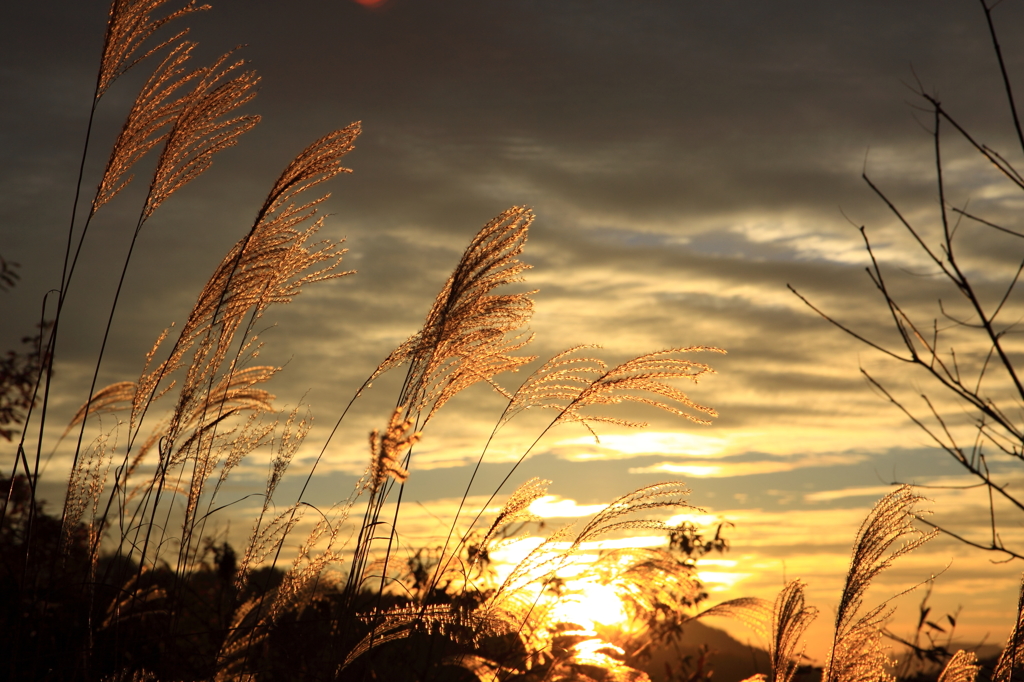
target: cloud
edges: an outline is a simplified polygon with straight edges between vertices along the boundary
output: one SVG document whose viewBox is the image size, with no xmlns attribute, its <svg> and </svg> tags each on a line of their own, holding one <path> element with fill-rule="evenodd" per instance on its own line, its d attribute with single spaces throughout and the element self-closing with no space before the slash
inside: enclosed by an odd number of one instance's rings
<svg viewBox="0 0 1024 682">
<path fill-rule="evenodd" d="M 557 496 L 547 495 L 534 501 L 528 508 L 531 513 L 543 519 L 556 518 L 574 518 L 590 516 L 606 508 L 606 504 L 581 505 L 571 499 L 562 499 Z"/>
<path fill-rule="evenodd" d="M 691 476 L 697 478 L 753 476 L 762 474 L 788 472 L 803 468 L 818 467 L 848 466 L 866 460 L 867 455 L 833 454 L 816 454 L 808 456 L 795 456 L 759 461 L 750 461 L 746 458 L 736 458 L 744 461 L 716 460 L 698 460 L 682 462 L 662 462 L 642 467 L 635 467 L 628 470 L 632 474 L 651 474 L 660 473 Z"/>
<path fill-rule="evenodd" d="M 848 488 L 837 490 L 829 490 L 812 493 L 808 493 L 803 496 L 805 501 L 810 502 L 830 501 L 852 497 L 865 497 L 880 498 L 893 490 L 893 486 L 871 486 L 869 487 Z"/>
</svg>

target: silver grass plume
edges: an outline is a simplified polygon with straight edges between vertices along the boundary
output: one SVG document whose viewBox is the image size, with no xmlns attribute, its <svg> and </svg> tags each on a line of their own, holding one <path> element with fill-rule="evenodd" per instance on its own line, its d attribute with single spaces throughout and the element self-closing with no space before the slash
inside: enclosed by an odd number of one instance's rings
<svg viewBox="0 0 1024 682">
<path fill-rule="evenodd" d="M 453 396 L 473 384 L 483 381 L 508 396 L 491 378 L 499 372 L 513 371 L 535 358 L 511 355 L 526 345 L 530 339 L 512 334 L 527 323 L 532 313 L 531 292 L 492 294 L 497 287 L 522 282 L 521 273 L 529 267 L 519 260 L 534 215 L 526 207 L 512 207 L 486 224 L 472 241 L 435 300 L 421 329 L 389 355 L 374 373 L 373 377 L 408 361 L 410 367 L 398 403 L 406 405 L 410 414 L 418 414 L 426 409 L 425 422 Z"/>
<path fill-rule="evenodd" d="M 210 5 L 199 5 L 193 0 L 181 8 L 161 18 L 152 19 L 150 14 L 169 0 L 113 0 L 110 7 L 101 60 L 96 93 L 96 99 L 100 98 L 115 80 L 141 61 L 183 37 L 189 30 L 184 30 L 137 56 L 142 44 L 165 24 L 188 14 L 209 9 Z"/>
<path fill-rule="evenodd" d="M 980 666 L 975 653 L 962 650 L 958 650 L 948 662 L 940 674 L 937 682 L 975 682 Z M 994 680 L 998 678 L 993 677 Z"/>
<path fill-rule="evenodd" d="M 421 437 L 421 433 L 412 431 L 413 425 L 412 419 L 402 419 L 403 407 L 397 407 L 382 435 L 377 428 L 370 433 L 369 440 L 371 455 L 371 461 L 368 484 L 375 495 L 389 477 L 404 483 L 408 476 L 408 472 L 401 464 L 406 454 Z"/>
<path fill-rule="evenodd" d="M 992 682 L 1012 682 L 1015 672 L 1024 662 L 1024 575 L 1022 579 L 1018 600 L 1018 605 L 1014 624 L 1005 646 L 997 661 L 992 678 Z"/>
<path fill-rule="evenodd" d="M 125 177 L 131 168 L 154 147 L 167 139 L 167 131 L 181 114 L 188 95 L 172 98 L 176 91 L 203 73 L 201 68 L 185 74 L 184 67 L 196 44 L 184 41 L 174 46 L 142 87 L 113 146 L 91 207 L 91 214 L 94 214 L 124 188 L 131 181 L 132 176 Z"/>
<path fill-rule="evenodd" d="M 487 603 L 487 608 L 501 608 L 508 610 L 523 589 L 532 584 L 543 583 L 551 579 L 584 544 L 612 532 L 639 529 L 666 530 L 666 524 L 659 520 L 647 518 L 631 518 L 636 513 L 657 510 L 686 508 L 691 510 L 702 511 L 686 503 L 683 497 L 691 492 L 680 482 L 662 482 L 640 488 L 616 499 L 599 512 L 570 541 L 572 526 L 560 528 L 532 551 L 514 567 L 500 587 L 493 593 Z"/>
<path fill-rule="evenodd" d="M 143 220 L 148 219 L 159 206 L 176 191 L 206 171 L 210 166 L 215 154 L 237 143 L 238 138 L 257 124 L 261 118 L 256 115 L 247 115 L 226 119 L 222 118 L 256 97 L 255 88 L 260 78 L 251 70 L 224 81 L 226 76 L 243 64 L 242 60 L 224 66 L 231 53 L 227 53 L 197 75 L 198 82 L 182 100 L 180 110 L 167 134 L 143 211 Z"/>
<path fill-rule="evenodd" d="M 834 637 L 823 675 L 823 682 L 872 682 L 892 679 L 884 669 L 889 662 L 882 640 L 881 625 L 892 613 L 886 601 L 859 616 L 865 593 L 873 579 L 896 560 L 933 538 L 938 531 L 923 534 L 912 526 L 915 518 L 914 504 L 923 499 L 913 493 L 910 486 L 904 485 L 879 500 L 862 523 L 855 541 L 850 566 L 836 616 Z M 899 539 L 904 543 L 889 553 L 890 548 Z"/>
<path fill-rule="evenodd" d="M 672 356 L 682 353 L 695 352 L 726 353 L 722 349 L 706 346 L 693 346 L 665 350 L 640 355 L 606 372 L 581 390 L 562 411 L 555 422 L 573 422 L 581 424 L 595 436 L 591 423 L 604 423 L 638 428 L 647 424 L 609 417 L 585 415 L 580 411 L 587 407 L 631 402 L 650 405 L 700 424 L 710 424 L 708 420 L 698 416 L 694 412 L 717 416 L 715 409 L 694 402 L 682 391 L 666 382 L 673 379 L 686 379 L 695 383 L 701 377 L 715 372 L 706 364 Z M 667 401 L 679 403 L 693 412 L 677 408 Z M 655 394 L 655 399 L 643 393 Z"/>
<path fill-rule="evenodd" d="M 547 494 L 547 488 L 552 481 L 533 477 L 516 488 L 506 501 L 479 544 L 485 545 L 493 538 L 499 529 L 522 520 L 531 520 L 535 517 L 528 511 L 531 504 Z"/>
<path fill-rule="evenodd" d="M 302 193 L 340 173 L 349 171 L 340 165 L 340 159 L 353 148 L 353 142 L 361 130 L 357 123 L 315 141 L 292 161 L 275 183 L 249 232 L 224 258 L 202 291 L 167 360 L 150 371 L 148 367 L 139 381 L 139 390 L 133 406 L 133 424 L 156 396 L 160 382 L 172 372 L 183 366 L 183 358 L 189 350 L 195 349 L 182 386 L 174 420 L 179 429 L 183 416 L 196 413 L 196 402 L 208 405 L 204 389 L 212 381 L 226 358 L 232 341 L 247 314 L 250 318 L 249 327 L 272 303 L 286 303 L 299 293 L 304 285 L 350 274 L 336 271 L 345 251 L 337 244 L 323 242 L 310 246 L 306 244 L 321 226 L 320 220 L 300 232 L 296 227 L 316 216 L 316 206 L 327 199 L 327 194 L 298 205 L 294 201 Z M 228 373 L 235 371 L 233 361 Z"/>
<path fill-rule="evenodd" d="M 607 370 L 606 363 L 596 358 L 578 355 L 579 351 L 598 347 L 591 345 L 577 345 L 558 353 L 532 372 L 513 394 L 499 421 L 499 426 L 507 422 L 518 413 L 534 408 L 551 409 L 561 412 L 570 404 L 579 398 L 581 393 L 593 384 L 597 378 L 603 376 Z"/>
<path fill-rule="evenodd" d="M 722 602 L 703 610 L 694 617 L 695 619 L 712 616 L 727 617 L 743 623 L 761 637 L 766 638 L 769 633 L 769 624 L 773 622 L 773 607 L 771 603 L 764 599 L 752 597 L 742 597 Z"/>
<path fill-rule="evenodd" d="M 772 635 L 769 644 L 769 654 L 773 682 L 790 682 L 796 672 L 803 649 L 801 639 L 806 629 L 818 614 L 817 608 L 804 605 L 804 584 L 797 579 L 788 583 L 778 595 L 773 608 Z"/>
<path fill-rule="evenodd" d="M 450 604 L 433 604 L 422 606 L 398 606 L 362 618 L 368 622 L 378 621 L 371 630 L 347 655 L 339 670 L 343 670 L 358 658 L 374 648 L 389 642 L 406 638 L 416 631 L 443 633 L 458 642 L 477 642 L 483 638 L 507 633 L 513 630 L 512 622 L 493 612 L 482 610 L 467 611 Z"/>
</svg>

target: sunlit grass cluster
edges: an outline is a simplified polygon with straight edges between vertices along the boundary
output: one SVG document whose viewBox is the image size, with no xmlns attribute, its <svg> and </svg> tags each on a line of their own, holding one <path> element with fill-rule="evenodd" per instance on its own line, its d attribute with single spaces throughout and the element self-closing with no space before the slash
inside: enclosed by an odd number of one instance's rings
<svg viewBox="0 0 1024 682">
<path fill-rule="evenodd" d="M 193 3 L 155 18 L 168 0 L 113 0 L 91 113 L 122 74 L 140 64 L 153 69 L 130 108 L 90 201 L 76 197 L 61 276 L 30 362 L 23 363 L 10 413 L 17 448 L 2 481 L 2 661 L 12 680 L 544 680 L 647 679 L 639 668 L 655 649 L 682 643 L 693 619 L 736 617 L 763 635 L 773 681 L 790 682 L 801 672 L 804 633 L 818 611 L 805 603 L 802 581 L 786 583 L 774 603 L 745 597 L 710 606 L 696 568 L 700 557 L 728 546 L 717 532 L 665 520 L 695 512 L 680 481 L 653 484 L 618 497 L 587 520 L 542 534 L 519 561 L 498 571 L 491 556 L 539 524 L 531 508 L 548 493 L 546 480 L 516 480 L 517 469 L 552 428 L 577 425 L 596 437 L 602 426 L 643 427 L 606 410 L 631 402 L 704 425 L 717 413 L 680 389 L 714 373 L 700 358 L 724 350 L 697 345 L 647 352 L 610 368 L 590 347 L 572 347 L 546 360 L 530 354 L 532 292 L 525 289 L 523 252 L 534 216 L 527 207 L 512 207 L 487 222 L 471 241 L 427 313 L 422 326 L 372 369 L 337 419 L 308 471 L 293 472 L 291 464 L 310 431 L 311 417 L 301 406 L 280 414 L 266 385 L 282 368 L 260 364 L 260 322 L 272 306 L 287 304 L 304 289 L 344 277 L 342 244 L 318 239 L 325 182 L 349 171 L 340 164 L 361 134 L 358 122 L 318 138 L 285 165 L 249 227 L 218 264 L 185 321 L 165 328 L 141 360 L 142 372 L 102 388 L 97 383 L 136 240 L 158 207 L 209 168 L 215 155 L 238 141 L 260 118 L 240 111 L 253 99 L 258 78 L 229 52 L 207 66 L 191 67 L 194 43 L 165 26 L 207 8 Z M 93 217 L 119 194 L 147 155 L 156 158 L 111 305 L 88 394 L 59 439 L 49 438 L 54 363 L 68 334 L 65 305 Z M 889 680 L 893 663 L 883 633 L 890 602 L 866 603 L 866 589 L 882 570 L 932 537 L 917 530 L 919 496 L 901 486 L 877 503 L 855 538 L 850 568 L 834 621 L 834 641 L 821 673 L 824 682 Z M 402 520 L 419 512 L 402 503 L 406 480 L 416 475 L 416 446 L 431 435 L 433 419 L 455 396 L 478 383 L 490 387 L 506 404 L 481 450 L 447 534 L 431 547 L 402 547 Z M 348 410 L 378 376 L 404 370 L 394 408 L 369 435 L 365 474 L 329 508 L 312 507 L 304 494 L 337 439 L 352 437 L 344 422 Z M 211 530 L 230 504 L 224 482 L 257 452 L 271 461 L 259 508 L 243 547 L 212 539 Z M 470 504 L 470 489 L 498 431 L 527 410 L 550 416 L 483 505 Z M 43 509 L 39 495 L 43 457 L 58 447 L 71 453 L 61 511 Z M 640 532 L 667 536 L 662 547 L 606 550 L 594 562 L 579 562 L 580 550 L 601 540 Z M 1009 681 L 1024 652 L 1024 611 L 1018 608 L 1018 621 L 993 677 Z M 943 664 L 943 681 L 973 682 L 979 669 L 973 654 L 958 652 Z M 709 676 L 680 660 L 665 676 L 696 681 Z M 282 499 L 280 485 L 289 475 L 305 481 L 295 499 Z"/>
</svg>

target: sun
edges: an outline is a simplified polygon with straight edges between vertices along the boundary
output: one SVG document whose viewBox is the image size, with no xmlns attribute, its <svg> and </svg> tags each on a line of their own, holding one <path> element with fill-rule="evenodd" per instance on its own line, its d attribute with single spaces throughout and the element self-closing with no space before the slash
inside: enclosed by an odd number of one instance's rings
<svg viewBox="0 0 1024 682">
<path fill-rule="evenodd" d="M 622 629 L 627 628 L 631 619 L 614 586 L 600 583 L 592 579 L 568 580 L 565 585 L 566 591 L 563 597 L 554 607 L 550 619 L 555 622 L 573 623 L 588 631 L 594 631 L 601 626 Z"/>
</svg>

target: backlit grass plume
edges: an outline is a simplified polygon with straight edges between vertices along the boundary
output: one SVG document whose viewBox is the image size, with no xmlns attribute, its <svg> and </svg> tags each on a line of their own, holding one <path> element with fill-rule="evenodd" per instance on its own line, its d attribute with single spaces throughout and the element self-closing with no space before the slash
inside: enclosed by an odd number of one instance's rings
<svg viewBox="0 0 1024 682">
<path fill-rule="evenodd" d="M 975 682 L 980 668 L 976 653 L 962 650 L 958 650 L 947 663 L 941 672 L 938 678 L 938 682 Z M 999 679 L 994 676 L 993 679 Z"/>
<path fill-rule="evenodd" d="M 231 53 L 227 53 L 197 74 L 193 88 L 182 100 L 180 110 L 166 136 L 143 211 L 143 221 L 151 216 L 162 203 L 176 191 L 196 178 L 209 168 L 215 154 L 237 143 L 239 137 L 259 122 L 259 116 L 247 115 L 224 118 L 255 97 L 255 88 L 259 81 L 254 71 L 246 71 L 228 80 L 224 79 L 245 62 L 240 60 L 226 65 Z"/>
<path fill-rule="evenodd" d="M 114 0 L 110 7 L 99 72 L 95 98 L 99 99 L 116 79 L 144 59 L 160 51 L 167 46 L 176 42 L 187 33 L 186 29 L 148 49 L 143 54 L 138 55 L 142 45 L 164 25 L 174 20 L 198 11 L 209 9 L 209 5 L 197 5 L 194 0 L 177 10 L 157 19 L 150 17 L 153 12 L 166 4 L 168 0 Z"/>
<path fill-rule="evenodd" d="M 998 659 L 992 677 L 993 682 L 1011 682 L 1019 672 L 1019 668 L 1024 665 L 1024 577 L 1023 575 L 1019 592 L 1017 610 L 1014 623 L 1003 650 Z"/>
<path fill-rule="evenodd" d="M 917 548 L 935 536 L 936 530 L 924 535 L 914 527 L 915 512 L 912 507 L 923 498 L 913 493 L 909 486 L 903 485 L 879 500 L 861 525 L 856 537 L 849 569 L 836 615 L 834 637 L 823 675 L 823 682 L 870 682 L 892 678 L 886 671 L 889 660 L 882 638 L 881 625 L 893 611 L 888 608 L 888 601 L 862 612 L 864 596 L 873 579 L 890 566 L 898 558 Z M 891 546 L 898 541 L 904 542 L 890 552 Z"/>
<path fill-rule="evenodd" d="M 454 395 L 478 382 L 487 382 L 500 391 L 491 379 L 498 373 L 513 370 L 533 360 L 533 356 L 511 355 L 526 345 L 529 339 L 513 335 L 528 322 L 533 308 L 530 292 L 496 294 L 492 292 L 499 287 L 522 282 L 521 273 L 530 267 L 518 259 L 526 241 L 529 227 L 535 217 L 526 207 L 512 207 L 488 222 L 477 234 L 437 296 L 420 330 L 391 354 L 381 365 L 375 374 L 408 362 L 409 368 L 398 402 L 405 405 L 411 415 L 425 411 L 424 422 L 428 421 Z"/>
<path fill-rule="evenodd" d="M 807 628 L 817 615 L 817 608 L 805 606 L 804 593 L 804 584 L 797 579 L 788 583 L 779 594 L 776 599 L 773 610 L 771 638 L 769 642 L 769 656 L 772 682 L 791 682 L 799 665 L 799 660 L 803 653 L 802 637 Z"/>
<path fill-rule="evenodd" d="M 715 409 L 694 402 L 682 391 L 666 382 L 675 379 L 685 379 L 696 383 L 698 379 L 714 372 L 710 365 L 675 356 L 682 353 L 703 352 L 726 353 L 722 349 L 706 346 L 691 346 L 664 350 L 640 355 L 609 370 L 581 389 L 562 411 L 556 421 L 579 423 L 595 435 L 592 424 L 601 423 L 623 426 L 639 427 L 647 424 L 612 417 L 582 413 L 585 408 L 631 402 L 655 407 L 700 424 L 710 424 L 707 419 L 697 416 L 695 412 L 717 417 Z M 673 402 L 689 408 L 690 412 L 674 406 Z"/>
<path fill-rule="evenodd" d="M 165 141 L 169 129 L 180 115 L 188 95 L 174 98 L 176 92 L 190 81 L 201 75 L 199 69 L 186 74 L 185 67 L 196 44 L 182 41 L 169 52 L 141 89 L 113 146 L 91 207 L 93 214 L 112 199 L 127 185 L 132 177 L 124 177 L 134 165 L 153 148 Z"/>
</svg>

